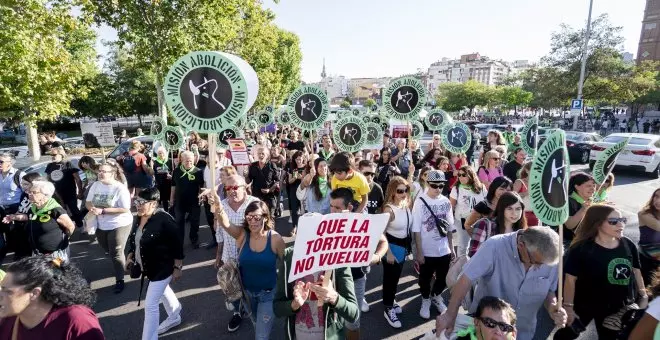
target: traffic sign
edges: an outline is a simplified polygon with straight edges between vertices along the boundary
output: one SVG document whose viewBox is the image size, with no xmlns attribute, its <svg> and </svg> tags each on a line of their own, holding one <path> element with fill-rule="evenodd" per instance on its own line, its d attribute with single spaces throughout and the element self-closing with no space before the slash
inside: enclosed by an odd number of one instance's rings
<svg viewBox="0 0 660 340">
<path fill-rule="evenodd" d="M 583 107 L 583 100 L 581 99 L 573 99 L 571 102 L 571 110 L 579 110 L 581 111 Z"/>
</svg>

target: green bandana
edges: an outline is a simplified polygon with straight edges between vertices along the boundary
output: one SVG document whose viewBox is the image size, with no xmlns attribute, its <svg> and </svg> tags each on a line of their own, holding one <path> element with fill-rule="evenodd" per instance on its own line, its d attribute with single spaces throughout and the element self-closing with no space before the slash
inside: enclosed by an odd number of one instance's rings
<svg viewBox="0 0 660 340">
<path fill-rule="evenodd" d="M 325 198 L 328 192 L 327 178 L 318 177 L 319 189 L 323 198 Z"/>
<path fill-rule="evenodd" d="M 461 330 L 458 331 L 456 335 L 458 336 L 456 337 L 461 337 L 470 336 L 470 339 L 472 340 L 476 340 L 478 339 L 476 335 L 476 330 L 474 325 L 470 325 L 468 328 Z"/>
<path fill-rule="evenodd" d="M 42 209 L 37 209 L 33 203 L 30 207 L 33 215 L 31 220 L 37 220 L 37 218 L 42 222 L 46 222 L 50 219 L 49 212 L 56 208 L 61 208 L 60 204 L 58 204 L 56 200 L 50 197 Z"/>
<path fill-rule="evenodd" d="M 602 202 L 606 201 L 608 197 L 608 193 L 607 190 L 601 190 L 600 192 L 595 194 L 594 197 L 594 201 L 598 202 Z"/>
<path fill-rule="evenodd" d="M 163 159 L 159 157 L 158 157 L 154 160 L 161 165 L 165 165 L 164 164 L 167 160 L 168 159 Z"/>
<path fill-rule="evenodd" d="M 184 174 L 180 177 L 182 178 L 185 176 L 187 176 L 190 181 L 195 180 L 195 176 L 192 172 L 196 169 L 194 166 L 190 169 L 186 171 L 183 165 L 181 165 L 180 168 L 183 173 Z"/>
<path fill-rule="evenodd" d="M 323 148 L 320 152 L 325 160 L 327 160 L 335 153 L 331 150 L 326 153 L 326 152 Z"/>
<path fill-rule="evenodd" d="M 581 205 L 582 205 L 586 202 L 585 201 L 581 196 L 579 196 L 577 192 L 573 192 L 570 196 L 572 198 L 576 201 Z"/>
</svg>

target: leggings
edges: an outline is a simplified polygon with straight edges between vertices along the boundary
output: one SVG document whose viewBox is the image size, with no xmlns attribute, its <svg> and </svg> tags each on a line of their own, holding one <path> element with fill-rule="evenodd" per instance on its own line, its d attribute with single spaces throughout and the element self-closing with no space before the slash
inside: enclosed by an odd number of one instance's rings
<svg viewBox="0 0 660 340">
<path fill-rule="evenodd" d="M 109 256 L 112 260 L 114 273 L 117 281 L 123 281 L 125 272 L 125 256 L 124 251 L 127 240 L 131 230 L 132 225 L 128 225 L 109 230 L 96 229 L 96 234 L 99 244 L 105 251 L 109 253 Z"/>
<path fill-rule="evenodd" d="M 432 295 L 435 296 L 440 295 L 446 286 L 446 282 L 445 279 L 449 269 L 451 259 L 451 255 L 449 254 L 441 257 L 425 257 L 424 265 L 423 263 L 420 267 L 419 280 L 420 291 L 422 298 L 427 299 Z M 432 288 L 431 287 L 431 282 L 434 272 L 436 278 Z"/>
</svg>

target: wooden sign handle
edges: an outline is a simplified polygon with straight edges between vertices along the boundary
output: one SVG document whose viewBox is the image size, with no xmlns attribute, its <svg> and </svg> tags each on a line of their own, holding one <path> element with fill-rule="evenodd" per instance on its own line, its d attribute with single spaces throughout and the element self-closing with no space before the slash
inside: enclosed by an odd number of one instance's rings
<svg viewBox="0 0 660 340">
<path fill-rule="evenodd" d="M 217 151 L 216 153 L 217 145 L 217 134 L 211 132 L 208 136 L 208 142 L 209 144 L 208 148 L 209 154 L 208 164 L 210 175 L 210 185 L 211 195 L 214 200 L 219 200 L 216 190 L 216 167 Z M 211 212 L 215 212 L 215 205 L 210 205 Z M 212 228 L 215 226 L 211 226 Z"/>
<path fill-rule="evenodd" d="M 330 284 L 329 283 L 333 270 L 326 270 L 324 273 L 324 279 L 322 285 L 322 287 L 326 287 Z M 324 302 L 323 300 L 317 300 L 318 303 L 317 304 L 319 307 L 323 306 Z"/>
<path fill-rule="evenodd" d="M 561 257 L 558 263 L 558 296 L 557 301 L 558 307 L 562 307 L 563 299 L 563 262 Z M 559 234 L 559 254 L 563 257 L 564 250 L 563 245 L 563 239 L 564 227 L 562 223 L 558 228 Z"/>
</svg>

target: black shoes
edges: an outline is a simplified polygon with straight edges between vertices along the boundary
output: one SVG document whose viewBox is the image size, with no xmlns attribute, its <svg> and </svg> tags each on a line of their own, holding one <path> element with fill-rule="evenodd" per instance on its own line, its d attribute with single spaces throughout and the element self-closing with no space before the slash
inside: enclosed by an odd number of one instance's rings
<svg viewBox="0 0 660 340">
<path fill-rule="evenodd" d="M 124 290 L 125 286 L 124 282 L 122 279 L 121 281 L 117 281 L 113 289 L 113 293 L 115 294 L 119 294 L 120 293 Z"/>
<path fill-rule="evenodd" d="M 199 247 L 199 241 L 197 240 L 191 240 L 191 245 L 193 249 L 198 249 Z"/>
<path fill-rule="evenodd" d="M 231 332 L 238 330 L 242 321 L 242 318 L 240 314 L 235 312 L 233 315 L 233 316 L 228 325 L 228 331 Z"/>
</svg>

